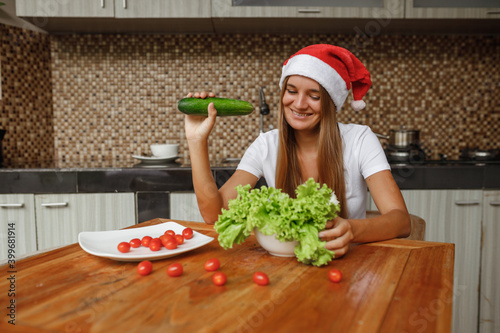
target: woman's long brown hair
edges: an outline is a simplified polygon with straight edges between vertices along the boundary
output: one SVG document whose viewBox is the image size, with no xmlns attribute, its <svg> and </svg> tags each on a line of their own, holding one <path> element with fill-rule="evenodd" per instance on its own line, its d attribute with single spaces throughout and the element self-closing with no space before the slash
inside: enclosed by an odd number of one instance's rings
<svg viewBox="0 0 500 333">
<path fill-rule="evenodd" d="M 327 91 L 320 84 L 321 114 L 317 165 L 319 173 L 319 184 L 326 184 L 335 191 L 336 196 L 340 203 L 341 210 L 339 216 L 346 218 L 347 214 L 342 141 L 336 115 L 336 108 Z M 295 190 L 304 180 L 301 179 L 301 172 L 297 154 L 297 143 L 295 139 L 294 130 L 287 122 L 284 116 L 284 107 L 282 101 L 286 89 L 288 78 L 284 82 L 280 97 L 279 130 L 279 144 L 276 171 L 276 188 L 281 188 L 283 192 L 288 193 L 291 197 L 295 197 Z"/>
</svg>

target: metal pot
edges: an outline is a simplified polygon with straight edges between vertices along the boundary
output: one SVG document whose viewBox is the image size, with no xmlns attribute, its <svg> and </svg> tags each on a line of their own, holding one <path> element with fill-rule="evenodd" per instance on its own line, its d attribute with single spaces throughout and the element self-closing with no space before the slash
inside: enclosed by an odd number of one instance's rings
<svg viewBox="0 0 500 333">
<path fill-rule="evenodd" d="M 385 139 L 389 141 L 389 145 L 398 148 L 407 148 L 413 146 L 417 146 L 419 143 L 419 136 L 420 130 L 409 130 L 404 127 L 406 126 L 401 126 L 401 129 L 397 130 L 390 130 L 388 135 L 384 135 L 375 133 L 376 136 L 380 138 Z"/>
<path fill-rule="evenodd" d="M 493 150 L 467 149 L 469 148 L 466 149 L 461 151 L 461 158 L 468 160 L 473 160 L 484 161 L 488 160 L 495 159 L 495 151 Z"/>
</svg>

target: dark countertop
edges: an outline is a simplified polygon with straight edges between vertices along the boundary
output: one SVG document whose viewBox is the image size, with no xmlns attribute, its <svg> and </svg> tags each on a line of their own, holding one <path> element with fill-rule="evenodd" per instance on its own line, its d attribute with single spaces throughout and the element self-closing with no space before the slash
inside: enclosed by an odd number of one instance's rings
<svg viewBox="0 0 500 333">
<path fill-rule="evenodd" d="M 191 171 L 190 165 L 184 164 L 179 160 L 173 163 L 162 165 L 146 165 L 130 159 L 130 161 L 56 162 L 45 162 L 30 164 L 12 164 L 0 169 L 0 193 L 81 193 L 163 191 L 175 192 L 188 191 L 193 191 Z M 500 163 L 478 165 L 471 163 L 435 163 L 429 162 L 424 164 L 412 165 L 392 165 L 392 173 L 397 183 L 401 189 L 500 189 Z M 236 169 L 237 163 L 219 163 L 213 165 L 212 170 L 218 186 L 223 185 Z"/>
</svg>

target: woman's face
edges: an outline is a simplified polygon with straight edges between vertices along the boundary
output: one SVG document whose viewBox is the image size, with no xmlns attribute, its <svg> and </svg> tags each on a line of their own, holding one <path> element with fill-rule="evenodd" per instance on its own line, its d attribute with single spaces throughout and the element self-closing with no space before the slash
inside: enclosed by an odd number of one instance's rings
<svg viewBox="0 0 500 333">
<path fill-rule="evenodd" d="M 284 116 L 289 125 L 295 130 L 315 130 L 320 121 L 321 115 L 320 87 L 317 82 L 307 77 L 296 75 L 292 75 L 288 79 L 282 100 L 284 108 Z"/>
</svg>

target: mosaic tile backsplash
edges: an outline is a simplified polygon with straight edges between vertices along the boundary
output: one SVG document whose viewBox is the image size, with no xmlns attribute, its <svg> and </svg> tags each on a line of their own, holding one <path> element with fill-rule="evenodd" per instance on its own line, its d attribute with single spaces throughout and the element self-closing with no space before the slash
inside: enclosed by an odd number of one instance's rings
<svg viewBox="0 0 500 333">
<path fill-rule="evenodd" d="M 183 126 L 183 115 L 176 109 L 177 101 L 191 91 L 212 90 L 219 96 L 247 100 L 255 105 L 256 111 L 251 116 L 218 119 L 210 140 L 210 158 L 215 163 L 229 157 L 240 157 L 259 133 L 260 121 L 258 89 L 262 86 L 272 113 L 264 117 L 264 131 L 276 126 L 279 94 L 278 82 L 284 60 L 300 48 L 315 43 L 331 43 L 349 48 L 365 65 L 371 73 L 373 84 L 365 99 L 367 106 L 365 110 L 357 112 L 350 108 L 348 100 L 339 114 L 340 121 L 369 125 L 375 132 L 384 134 L 403 125 L 407 128 L 420 130 L 420 140 L 429 158 L 439 158 L 439 154 L 447 154 L 449 158 L 459 158 L 460 149 L 476 147 L 483 149 L 500 148 L 500 36 L 413 36 L 401 35 L 381 36 L 361 41 L 349 35 L 47 35 L 1 26 L 2 37 L 1 49 L 3 97 L 0 107 L 0 128 L 6 128 L 9 132 L 4 145 L 4 159 L 52 157 L 56 160 L 77 161 L 100 160 L 132 160 L 132 155 L 149 154 L 149 145 L 153 143 L 180 143 L 180 154 L 184 162 L 189 161 Z"/>
<path fill-rule="evenodd" d="M 0 24 L 0 52 L 2 95 L 0 102 L 0 128 L 7 131 L 2 143 L 4 162 L 15 160 L 21 163 L 26 163 L 39 160 L 51 160 L 54 155 L 54 132 L 52 108 L 51 68 L 50 57 L 50 41 L 47 35 Z"/>
</svg>

